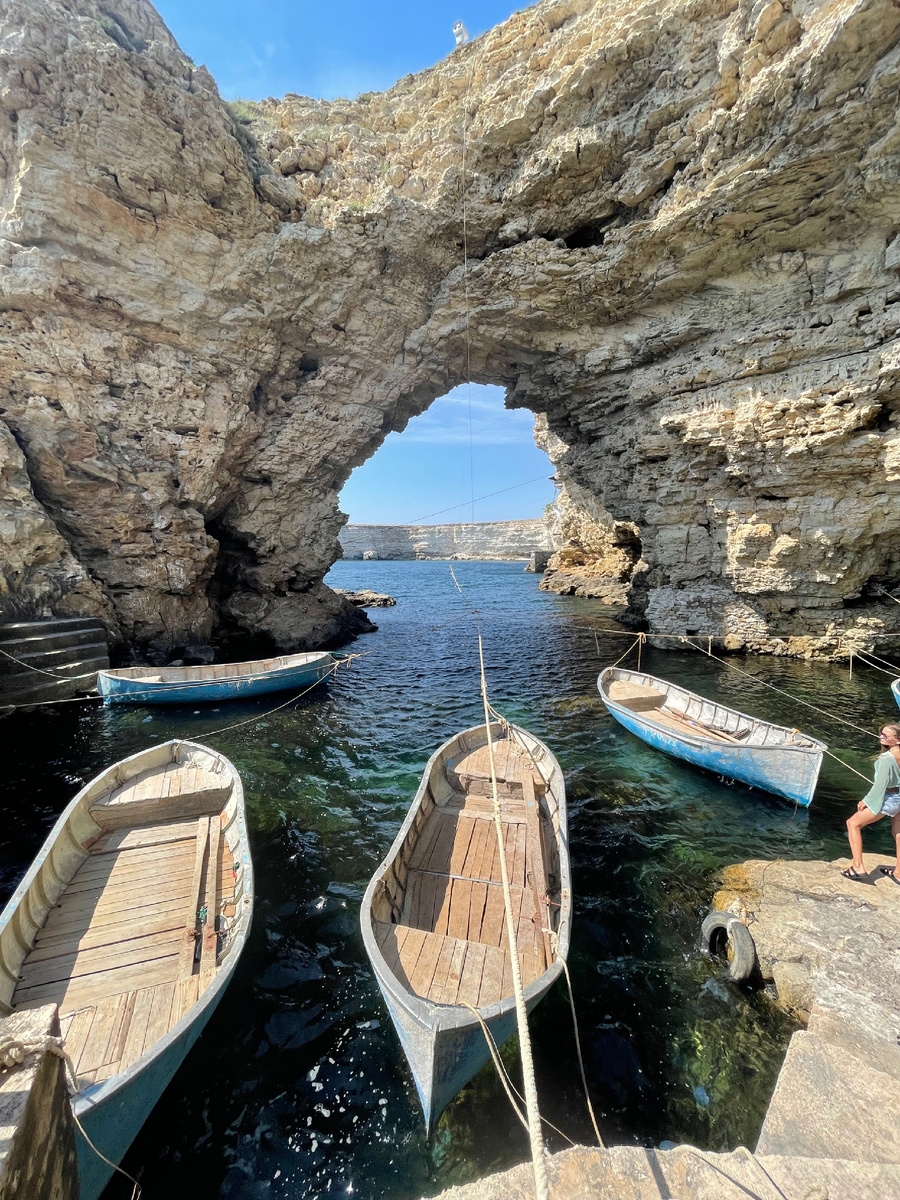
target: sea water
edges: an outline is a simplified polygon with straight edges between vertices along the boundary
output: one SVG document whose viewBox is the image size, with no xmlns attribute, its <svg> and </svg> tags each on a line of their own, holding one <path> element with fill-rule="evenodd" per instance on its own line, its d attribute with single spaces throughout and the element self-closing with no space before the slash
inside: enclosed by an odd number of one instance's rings
<svg viewBox="0 0 900 1200">
<path fill-rule="evenodd" d="M 656 1145 L 666 1139 L 718 1150 L 754 1144 L 794 1025 L 764 993 L 733 985 L 697 948 L 698 931 L 723 866 L 750 858 L 830 859 L 846 853 L 843 823 L 866 788 L 862 781 L 827 758 L 811 811 L 694 769 L 648 747 L 611 720 L 597 694 L 596 675 L 632 644 L 602 603 L 544 594 L 520 563 L 456 563 L 457 590 L 448 563 L 341 562 L 328 577 L 333 586 L 376 589 L 397 597 L 397 607 L 370 611 L 380 629 L 346 648 L 364 654 L 298 703 L 270 712 L 284 697 L 178 708 L 65 704 L 4 720 L 3 826 L 7 834 L 0 870 L 3 899 L 11 893 L 61 809 L 82 784 L 110 762 L 174 735 L 209 742 L 232 759 L 244 779 L 257 887 L 254 926 L 236 976 L 212 1020 L 134 1143 L 123 1165 L 141 1178 L 146 1195 L 251 1200 L 335 1196 L 409 1200 L 523 1161 L 528 1144 L 490 1065 L 458 1096 L 430 1140 L 425 1135 L 412 1080 L 363 951 L 357 916 L 365 885 L 394 838 L 432 751 L 446 738 L 481 719 L 476 624 L 482 629 L 491 699 L 498 709 L 548 742 L 566 772 L 574 906 L 570 963 L 588 1083 L 606 1144 Z M 685 648 L 643 652 L 644 668 L 746 711 L 817 734 L 857 769 L 869 773 L 878 742 L 763 686 L 766 682 L 873 731 L 898 717 L 887 677 L 862 667 L 777 659 L 736 657 L 728 667 Z M 547 1131 L 550 1149 L 593 1139 L 581 1088 L 565 984 L 562 980 L 532 1015 L 532 1034 L 542 1114 L 562 1132 Z M 865 835 L 867 850 L 891 851 L 885 821 Z M 107 1200 L 130 1197 L 130 1184 L 112 1182 Z M 503 1053 L 515 1076 L 517 1064 L 514 1040 Z"/>
</svg>

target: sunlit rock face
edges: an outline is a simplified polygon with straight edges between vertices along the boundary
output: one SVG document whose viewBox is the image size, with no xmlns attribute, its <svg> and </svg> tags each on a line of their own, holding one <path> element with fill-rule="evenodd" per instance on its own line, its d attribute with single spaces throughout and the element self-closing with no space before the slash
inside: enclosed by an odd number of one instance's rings
<svg viewBox="0 0 900 1200">
<path fill-rule="evenodd" d="M 897 115 L 900 10 L 887 0 L 658 3 L 545 0 L 385 93 L 328 103 L 292 96 L 230 111 L 208 73 L 187 60 L 148 3 L 30 0 L 0 14 L 0 416 L 13 439 L 1 475 L 0 527 L 11 546 L 2 611 L 98 611 L 129 641 L 259 633 L 281 646 L 310 645 L 348 630 L 359 615 L 320 582 L 338 553 L 338 493 L 350 472 L 435 398 L 465 379 L 506 385 L 509 405 L 531 408 L 552 438 L 558 475 L 614 521 L 636 525 L 641 546 L 629 602 L 659 633 L 712 629 L 752 648 L 827 653 L 849 644 L 887 644 L 900 630 L 900 605 L 877 594 L 900 580 L 900 450 L 895 415 L 900 405 L 900 128 Z M 464 279 L 463 215 L 470 269 Z"/>
</svg>

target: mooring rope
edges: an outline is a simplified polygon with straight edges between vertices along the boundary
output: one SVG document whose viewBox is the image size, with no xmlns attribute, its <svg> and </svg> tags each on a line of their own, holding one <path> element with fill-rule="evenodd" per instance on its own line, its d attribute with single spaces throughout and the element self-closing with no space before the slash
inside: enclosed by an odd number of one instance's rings
<svg viewBox="0 0 900 1200">
<path fill-rule="evenodd" d="M 701 645 L 696 645 L 689 637 L 685 636 L 681 639 L 693 648 L 699 650 L 710 658 L 780 694 L 790 699 L 795 703 L 802 705 L 815 711 L 827 718 L 843 724 L 867 736 L 878 738 L 879 735 L 870 730 L 860 726 L 819 706 L 801 699 L 789 692 L 763 679 L 758 675 L 743 670 L 727 660 L 712 653 L 711 649 L 705 648 Z"/>
<path fill-rule="evenodd" d="M 14 1037 L 7 1037 L 0 1041 L 0 1066 L 8 1070 L 16 1069 L 25 1059 L 33 1054 L 49 1053 L 63 1060 L 69 1080 L 69 1087 L 72 1096 L 77 1096 L 80 1092 L 73 1062 L 65 1047 L 64 1038 L 48 1034 L 34 1039 L 21 1039 Z M 70 1111 L 74 1122 L 88 1146 L 101 1160 L 133 1184 L 133 1188 L 131 1200 L 140 1200 L 142 1189 L 140 1183 L 120 1166 L 112 1161 L 95 1145 L 87 1133 L 75 1111 L 74 1104 L 70 1103 Z"/>
<path fill-rule="evenodd" d="M 601 1136 L 590 1097 L 583 1060 L 571 978 L 566 961 L 562 959 L 568 990 L 579 1068 L 586 1102 L 599 1148 L 605 1147 Z"/>
<path fill-rule="evenodd" d="M 84 678 L 88 678 L 97 674 L 96 671 L 75 675 L 59 675 L 58 673 L 46 670 L 25 662 L 10 654 L 0 647 L 0 654 L 19 665 L 24 667 L 29 670 L 48 676 L 58 681 L 72 681 Z"/>
<path fill-rule="evenodd" d="M 866 661 L 870 657 L 875 657 L 868 654 L 868 652 L 854 651 L 851 655 L 851 662 L 854 657 L 865 665 L 896 680 L 900 675 L 896 666 L 889 670 L 872 662 Z M 886 661 L 878 659 L 879 662 Z"/>
<path fill-rule="evenodd" d="M 891 667 L 895 677 L 900 676 L 900 669 L 897 665 L 892 663 L 888 660 L 884 659 L 870 651 L 861 652 L 855 650 L 855 654 L 865 653 L 866 657 L 875 659 L 878 662 L 883 664 L 884 666 Z"/>
<path fill-rule="evenodd" d="M 490 1029 L 476 1007 L 463 1000 L 462 1004 L 473 1013 L 479 1022 L 496 1069 L 516 1115 L 526 1131 L 528 1131 L 527 1121 L 520 1107 L 526 1101 L 516 1087 L 500 1057 L 496 1042 Z M 576 1145 L 575 1141 L 542 1115 L 541 1119 L 542 1123 L 555 1132 L 572 1146 Z"/>
<path fill-rule="evenodd" d="M 517 946 L 517 940 L 508 870 L 491 726 L 491 708 L 488 695 L 479 612 L 471 605 L 476 615 L 481 691 L 484 713 L 486 741 L 489 756 L 491 775 L 493 822 L 497 839 L 510 967 L 514 995 L 527 1116 L 527 1120 L 537 1200 L 549 1200 L 549 1189 L 532 1051 Z M 450 573 L 461 596 L 466 598 L 451 566 Z"/>
<path fill-rule="evenodd" d="M 331 668 L 305 689 L 281 704 L 247 719 L 219 729 L 203 734 L 204 738 L 212 737 L 263 719 L 289 706 L 313 690 L 322 682 L 336 673 L 342 664 L 351 662 L 353 659 L 366 656 L 370 651 L 358 654 L 348 655 L 344 658 L 336 660 Z"/>
</svg>

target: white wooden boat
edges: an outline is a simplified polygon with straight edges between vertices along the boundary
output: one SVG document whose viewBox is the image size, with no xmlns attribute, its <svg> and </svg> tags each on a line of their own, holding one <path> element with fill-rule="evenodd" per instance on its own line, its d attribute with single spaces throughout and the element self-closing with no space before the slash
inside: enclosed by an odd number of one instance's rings
<svg viewBox="0 0 900 1200">
<path fill-rule="evenodd" d="M 408 814 L 388 854 L 370 881 L 362 904 L 361 921 L 364 945 L 412 1071 L 429 1130 L 455 1095 L 487 1060 L 489 1053 L 479 1021 L 464 1004 L 477 1008 L 499 1045 L 515 1030 L 515 1013 L 496 833 L 492 818 L 491 777 L 484 725 L 453 736 L 431 758 Z M 517 924 L 517 950 L 528 1009 L 537 1004 L 559 976 L 568 953 L 571 921 L 571 895 L 565 790 L 561 768 L 545 744 L 523 729 L 498 722 L 492 728 L 507 861 Z"/>
<path fill-rule="evenodd" d="M 807 808 L 812 801 L 826 744 L 792 729 L 767 722 L 710 700 L 677 685 L 642 672 L 612 666 L 598 677 L 598 688 L 611 714 L 624 726 L 647 743 L 694 764 L 786 798 Z"/>
<path fill-rule="evenodd" d="M 117 1164 L 209 1018 L 233 974 L 248 933 L 252 912 L 252 874 L 240 777 L 231 763 L 218 752 L 188 741 L 171 741 L 127 758 L 96 776 L 68 805 L 0 917 L 0 1007 L 4 1012 L 54 1003 L 59 1006 L 61 1028 L 80 1086 L 72 1106 L 92 1142 Z M 76 1134 L 82 1200 L 97 1200 L 112 1172 Z"/>
<path fill-rule="evenodd" d="M 337 658 L 327 651 L 316 651 L 237 663 L 157 668 L 145 666 L 103 670 L 98 673 L 97 686 L 106 703 L 181 704 L 244 698 L 314 683 L 332 672 Z"/>
</svg>

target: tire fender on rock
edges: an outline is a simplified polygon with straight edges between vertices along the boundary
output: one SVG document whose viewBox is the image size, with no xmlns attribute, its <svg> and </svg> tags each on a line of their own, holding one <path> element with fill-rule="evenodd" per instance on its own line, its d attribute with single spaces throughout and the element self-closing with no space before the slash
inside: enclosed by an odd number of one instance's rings
<svg viewBox="0 0 900 1200">
<path fill-rule="evenodd" d="M 728 975 L 731 980 L 739 983 L 746 982 L 753 974 L 757 966 L 757 959 L 754 941 L 748 927 L 732 913 L 713 911 L 705 918 L 701 927 L 701 945 L 704 952 L 714 956 L 726 953 L 728 960 Z"/>
</svg>

